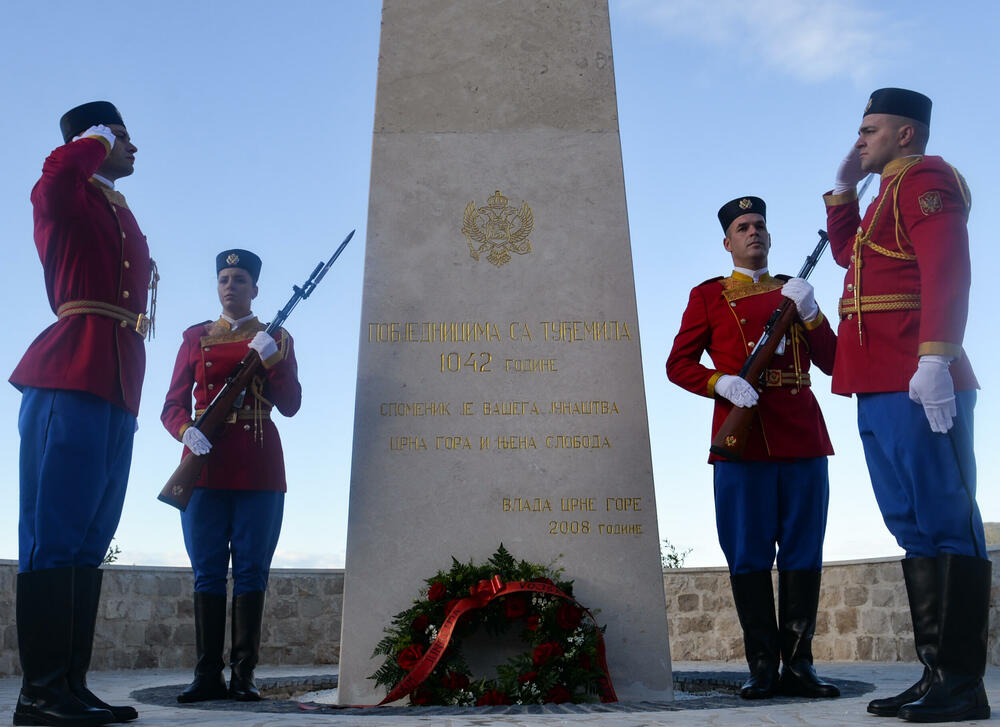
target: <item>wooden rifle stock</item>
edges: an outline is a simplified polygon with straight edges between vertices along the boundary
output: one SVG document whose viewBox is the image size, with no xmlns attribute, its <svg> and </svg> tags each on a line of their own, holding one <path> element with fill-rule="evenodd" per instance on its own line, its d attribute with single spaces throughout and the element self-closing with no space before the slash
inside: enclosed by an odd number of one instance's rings
<svg viewBox="0 0 1000 727">
<path fill-rule="evenodd" d="M 194 424 L 210 442 L 214 442 L 229 415 L 233 411 L 235 402 L 247 388 L 261 365 L 261 360 L 256 351 L 250 350 L 227 379 L 227 383 Z M 184 457 L 159 494 L 157 499 L 182 511 L 186 509 L 205 463 L 212 453 L 200 456 L 190 453 Z"/>
<path fill-rule="evenodd" d="M 710 449 L 711 453 L 729 460 L 740 461 L 757 411 L 756 406 L 747 408 L 734 405 L 713 439 Z M 759 390 L 764 373 L 796 315 L 794 302 L 786 299 L 775 312 L 776 318 L 769 338 L 748 359 L 739 375 Z"/>
<path fill-rule="evenodd" d="M 765 372 L 785 334 L 797 315 L 795 304 L 787 297 L 769 318 L 757 346 L 744 364 L 738 375 L 760 391 Z M 747 408 L 734 406 L 711 442 L 710 453 L 734 462 L 741 460 L 756 413 L 756 406 Z M 829 241 L 825 230 L 818 230 L 819 242 L 804 263 L 797 277 L 808 280 Z M 871 180 L 871 176 L 861 188 L 859 195 L 863 194 Z"/>
</svg>

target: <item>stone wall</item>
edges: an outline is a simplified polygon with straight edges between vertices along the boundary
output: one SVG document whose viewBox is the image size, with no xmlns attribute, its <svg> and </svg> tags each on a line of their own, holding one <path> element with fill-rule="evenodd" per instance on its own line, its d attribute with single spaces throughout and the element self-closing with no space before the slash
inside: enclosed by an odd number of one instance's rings
<svg viewBox="0 0 1000 727">
<path fill-rule="evenodd" d="M 92 665 L 95 670 L 142 668 L 191 668 L 195 661 L 192 604 L 192 577 L 189 568 L 118 566 L 106 566 Z M 814 647 L 816 660 L 861 661 L 915 661 L 907 601 L 898 558 L 826 563 Z M 339 569 L 273 569 L 271 573 L 265 609 L 261 663 L 269 665 L 304 664 L 338 664 L 344 572 Z M 664 572 L 672 659 L 677 660 L 743 660 L 742 637 L 725 568 L 670 569 Z M 16 562 L 0 560 L 0 677 L 19 673 L 14 612 Z M 989 550 L 994 563 L 990 634 L 990 664 L 1000 664 L 1000 547 Z"/>
<path fill-rule="evenodd" d="M 195 646 L 192 597 L 193 580 L 190 568 L 119 566 L 105 566 L 102 597 L 95 636 L 92 668 L 96 670 L 141 668 L 192 668 L 195 661 Z M 261 664 L 337 664 L 339 657 L 344 570 L 332 569 L 276 569 L 271 571 L 265 606 L 261 651 Z M 14 608 L 16 562 L 0 560 L 0 677 L 19 673 Z"/>
<path fill-rule="evenodd" d="M 828 563 L 824 567 L 813 652 L 816 660 L 857 661 L 916 661 L 911 624 L 904 582 L 898 557 Z M 672 660 L 743 660 L 742 634 L 733 603 L 728 571 L 724 568 L 666 569 L 664 576 Z M 991 597 L 989 660 L 991 664 L 1000 664 L 1000 548 L 991 547 L 989 553 L 994 564 Z M 777 572 L 772 576 L 777 594 Z"/>
</svg>

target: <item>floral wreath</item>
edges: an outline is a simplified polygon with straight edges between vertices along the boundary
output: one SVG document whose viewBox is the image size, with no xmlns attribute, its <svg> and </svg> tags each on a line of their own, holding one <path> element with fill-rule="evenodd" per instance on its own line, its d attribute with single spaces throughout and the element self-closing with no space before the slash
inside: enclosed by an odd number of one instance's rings
<svg viewBox="0 0 1000 727">
<path fill-rule="evenodd" d="M 602 634 L 606 628 L 597 625 L 592 614 L 572 599 L 572 581 L 559 580 L 563 570 L 516 560 L 502 545 L 486 564 L 461 563 L 453 557 L 451 569 L 434 575 L 410 608 L 396 615 L 372 655 L 385 657 L 381 666 L 370 678 L 389 691 L 382 704 L 401 699 L 408 694 L 412 705 L 453 705 L 470 706 L 601 701 L 617 701 L 606 664 Z M 481 628 L 492 635 L 518 628 L 528 649 L 497 667 L 497 678 L 474 681 L 461 649 L 462 638 Z"/>
</svg>

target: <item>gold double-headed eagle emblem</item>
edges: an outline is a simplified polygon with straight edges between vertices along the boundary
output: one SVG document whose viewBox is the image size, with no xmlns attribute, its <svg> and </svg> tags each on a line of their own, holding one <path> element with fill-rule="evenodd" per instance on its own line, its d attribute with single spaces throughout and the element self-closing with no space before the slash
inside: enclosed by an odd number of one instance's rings
<svg viewBox="0 0 1000 727">
<path fill-rule="evenodd" d="M 483 254 L 489 262 L 497 266 L 504 265 L 512 259 L 511 253 L 523 255 L 531 251 L 529 236 L 533 230 L 534 220 L 532 210 L 523 200 L 520 208 L 509 206 L 509 200 L 497 189 L 494 194 L 488 198 L 486 206 L 477 207 L 474 201 L 469 202 L 464 211 L 462 230 L 468 244 L 471 257 L 478 261 Z"/>
</svg>

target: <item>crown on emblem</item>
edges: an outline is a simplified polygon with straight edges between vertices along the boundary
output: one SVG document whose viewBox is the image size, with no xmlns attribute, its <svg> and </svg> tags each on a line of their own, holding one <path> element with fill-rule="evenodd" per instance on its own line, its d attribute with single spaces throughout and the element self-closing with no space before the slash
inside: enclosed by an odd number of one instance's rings
<svg viewBox="0 0 1000 727">
<path fill-rule="evenodd" d="M 745 210 L 751 208 L 753 203 L 749 198 L 744 198 L 739 201 L 739 208 Z"/>
<path fill-rule="evenodd" d="M 496 190 L 494 194 L 488 198 L 487 203 L 490 208 L 501 209 L 507 207 L 509 199 L 502 195 L 500 191 Z"/>
<path fill-rule="evenodd" d="M 865 113 L 867 113 L 870 109 L 873 103 L 873 97 L 870 97 L 867 104 L 865 108 Z"/>
<path fill-rule="evenodd" d="M 239 256 L 235 253 L 230 253 L 226 259 L 230 265 L 234 265 L 239 262 Z"/>
</svg>

